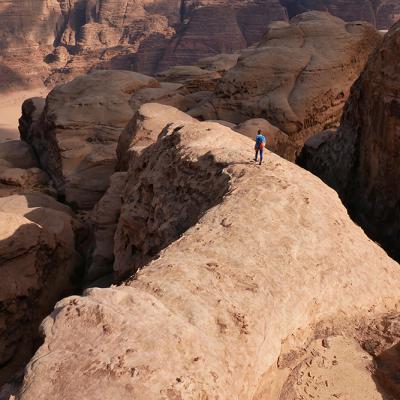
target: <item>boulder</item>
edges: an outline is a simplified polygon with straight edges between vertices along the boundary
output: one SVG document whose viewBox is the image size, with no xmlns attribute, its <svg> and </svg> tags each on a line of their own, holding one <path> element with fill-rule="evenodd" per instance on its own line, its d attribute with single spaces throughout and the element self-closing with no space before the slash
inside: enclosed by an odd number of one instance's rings
<svg viewBox="0 0 400 400">
<path fill-rule="evenodd" d="M 9 167 L 24 169 L 34 168 L 38 166 L 37 160 L 31 146 L 23 141 L 15 140 L 0 143 L 0 159 L 6 162 Z"/>
<path fill-rule="evenodd" d="M 400 53 L 398 46 L 400 39 L 400 23 L 396 23 L 385 37 L 383 43 L 374 53 L 360 77 L 354 85 L 349 99 L 347 103 L 341 125 L 337 132 L 324 133 L 308 141 L 298 160 L 299 164 L 313 172 L 338 191 L 353 216 L 370 235 L 384 245 L 387 250 L 400 260 L 400 211 L 399 207 L 400 190 L 397 184 L 400 178 L 400 143 L 399 139 L 400 119 L 400 71 L 399 67 Z"/>
<path fill-rule="evenodd" d="M 156 103 L 148 103 L 141 106 L 120 136 L 117 149 L 118 163 L 118 170 L 127 170 L 131 159 L 140 155 L 142 151 L 157 141 L 158 137 L 163 133 L 163 130 L 168 124 L 194 121 L 193 118 L 173 107 Z"/>
<path fill-rule="evenodd" d="M 190 92 L 205 91 L 213 91 L 215 88 L 218 81 L 222 75 L 217 71 L 211 71 L 195 66 L 176 66 L 168 69 L 157 75 L 157 78 L 161 81 L 183 84 Z"/>
<path fill-rule="evenodd" d="M 0 173 L 0 182 L 7 185 L 26 187 L 40 186 L 44 185 L 48 182 L 48 178 L 45 172 L 38 168 L 20 169 L 22 168 L 8 168 Z"/>
<path fill-rule="evenodd" d="M 370 54 L 381 40 L 381 36 L 372 26 L 362 22 L 348 23 L 322 12 L 308 12 L 292 19 L 290 23 L 278 22 L 270 24 L 264 37 L 257 46 L 243 51 L 236 66 L 226 72 L 217 85 L 216 96 L 209 103 L 190 111 L 190 115 L 204 119 L 220 119 L 238 123 L 255 118 L 264 118 L 287 135 L 299 151 L 308 137 L 339 122 L 351 86 L 363 69 Z"/>
<path fill-rule="evenodd" d="M 119 135 L 132 117 L 133 112 L 129 105 L 129 99 L 136 90 L 147 87 L 158 87 L 158 82 L 153 78 L 127 71 L 97 71 L 91 74 L 78 77 L 71 82 L 56 88 L 47 96 L 45 108 L 39 120 L 21 129 L 24 133 L 21 137 L 32 146 L 38 155 L 42 167 L 49 175 L 60 197 L 64 197 L 68 203 L 80 209 L 91 209 L 107 189 L 110 177 L 114 171 L 116 163 L 115 152 Z M 27 118 L 34 120 L 28 113 Z"/>
<path fill-rule="evenodd" d="M 237 63 L 240 54 L 236 53 L 234 54 L 220 54 L 200 59 L 197 64 L 200 68 L 205 69 L 210 71 L 225 72 L 229 70 L 234 67 Z"/>
<path fill-rule="evenodd" d="M 62 300 L 42 325 L 44 343 L 27 367 L 23 386 L 18 397 L 22 400 L 58 398 L 113 399 L 256 399 L 285 397 L 296 384 L 296 359 L 300 365 L 302 355 L 319 356 L 309 344 L 324 339 L 323 345 L 358 353 L 345 365 L 349 374 L 355 364 L 365 379 L 368 360 L 360 361 L 360 345 L 380 353 L 394 346 L 399 334 L 398 310 L 400 279 L 399 265 L 391 259 L 352 222 L 336 193 L 311 174 L 271 153 L 262 168 L 248 161 L 253 157 L 253 141 L 219 124 L 207 122 L 187 122 L 182 125 L 172 125 L 163 137 L 141 154 L 130 166 L 116 238 L 116 255 L 120 266 L 133 273 L 140 264 L 143 268 L 125 284 L 107 289 L 90 289 L 83 295 Z M 338 378 L 333 373 L 322 383 L 332 388 Z M 324 355 L 333 362 L 335 353 L 325 354 L 320 350 L 320 362 Z M 377 392 L 370 371 L 368 386 Z M 342 341 L 326 338 L 332 336 L 349 336 Z M 154 258 L 151 263 L 143 265 L 146 258 Z M 367 393 L 364 398 L 380 398 Z"/>
<path fill-rule="evenodd" d="M 75 249 L 74 223 L 69 209 L 46 195 L 36 194 L 23 196 L 19 195 L 0 198 L 0 267 L 0 301 L 1 305 L 0 310 L 0 384 L 14 376 L 17 370 L 23 367 L 38 345 L 38 328 L 40 323 L 60 298 L 71 293 L 75 285 L 73 278 L 81 259 Z"/>
<path fill-rule="evenodd" d="M 41 97 L 32 97 L 34 98 L 29 98 L 24 101 L 21 108 L 21 116 L 19 119 L 19 124 L 18 128 L 20 133 L 20 137 L 22 141 L 27 141 L 30 135 L 30 127 L 34 124 L 38 122 L 43 112 L 46 103 L 46 99 Z"/>
</svg>

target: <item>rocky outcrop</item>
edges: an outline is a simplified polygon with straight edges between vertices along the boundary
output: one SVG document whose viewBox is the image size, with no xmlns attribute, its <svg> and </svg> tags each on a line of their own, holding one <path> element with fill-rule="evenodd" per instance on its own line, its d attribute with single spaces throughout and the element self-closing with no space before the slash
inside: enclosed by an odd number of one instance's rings
<svg viewBox="0 0 400 400">
<path fill-rule="evenodd" d="M 377 2 L 376 15 L 376 25 L 378 29 L 384 30 L 388 29 L 400 19 L 400 4 L 395 0 L 382 0 Z"/>
<path fill-rule="evenodd" d="M 287 8 L 290 17 L 312 10 L 325 11 L 330 13 L 346 21 L 366 21 L 374 25 L 379 29 L 385 30 L 391 27 L 400 17 L 400 4 L 395 0 L 320 0 L 280 0 L 282 4 Z"/>
<path fill-rule="evenodd" d="M 263 39 L 258 45 L 243 52 L 236 66 L 229 70 L 218 83 L 215 96 L 209 103 L 190 111 L 190 115 L 204 119 L 218 119 L 239 123 L 255 118 L 264 118 L 285 133 L 297 148 L 301 148 L 307 138 L 325 128 L 338 123 L 351 86 L 364 67 L 368 57 L 380 40 L 380 36 L 373 27 L 365 23 L 347 23 L 326 13 L 310 12 L 294 18 L 289 23 L 277 22 L 270 25 Z"/>
<path fill-rule="evenodd" d="M 199 58 L 242 49 L 259 40 L 270 21 L 287 19 L 286 10 L 277 0 L 246 1 L 208 0 L 197 1 L 189 0 L 180 1 L 136 0 L 117 0 L 47 1 L 35 0 L 31 1 L 6 2 L 0 9 L 0 47 L 3 56 L 0 66 L 0 73 L 2 77 L 0 90 L 17 85 L 40 85 L 43 81 L 50 86 L 67 81 L 75 76 L 96 69 L 124 69 L 151 74 L 177 64 L 194 64 Z"/>
<path fill-rule="evenodd" d="M 182 124 L 196 121 L 186 114 L 172 107 L 155 103 L 149 103 L 141 106 L 123 132 L 120 137 L 117 149 L 118 163 L 117 168 L 121 171 L 112 176 L 108 190 L 96 205 L 92 213 L 91 219 L 94 230 L 94 242 L 90 265 L 87 276 L 87 281 L 93 285 L 93 281 L 101 282 L 107 275 L 111 281 L 120 279 L 126 272 L 126 267 L 119 265 L 120 261 L 115 262 L 114 239 L 120 217 L 122 204 L 126 191 L 130 192 L 127 183 L 129 165 L 133 164 L 147 148 L 154 144 L 161 135 L 165 134 L 172 121 L 176 124 Z M 134 176 L 135 172 L 129 174 L 130 179 L 129 186 L 135 180 Z"/>
<path fill-rule="evenodd" d="M 24 115 L 21 119 L 21 135 L 24 140 L 33 146 L 39 158 L 41 166 L 50 176 L 59 196 L 78 209 L 91 209 L 104 193 L 108 186 L 110 177 L 115 170 L 116 162 L 116 150 L 118 139 L 125 126 L 133 116 L 133 112 L 129 105 L 129 99 L 136 90 L 148 87 L 159 87 L 158 82 L 152 78 L 128 71 L 98 71 L 91 74 L 77 78 L 68 84 L 56 88 L 48 95 L 43 112 L 38 120 L 32 119 L 30 107 L 25 104 L 23 108 Z"/>
<path fill-rule="evenodd" d="M 69 23 L 61 38 L 61 44 L 77 47 L 81 57 L 91 59 L 97 52 L 100 63 L 96 60 L 100 67 L 115 68 L 129 67 L 144 73 L 154 73 L 172 65 L 190 65 L 200 58 L 241 49 L 259 40 L 265 30 L 266 25 L 273 20 L 287 19 L 286 12 L 278 0 L 246 1 L 180 1 L 164 2 L 143 0 L 126 2 L 118 1 L 92 2 L 86 1 L 85 14 L 80 24 Z M 67 68 L 74 68 L 73 64 L 66 64 Z M 82 6 L 77 2 L 73 9 Z"/>
<path fill-rule="evenodd" d="M 140 107 L 122 133 L 119 139 L 117 150 L 118 162 L 118 169 L 124 171 L 128 170 L 129 163 L 133 158 L 137 158 L 148 147 L 156 142 L 158 138 L 163 132 L 164 128 L 171 124 L 171 120 L 175 123 L 194 122 L 195 120 L 186 114 L 173 107 L 156 103 L 146 103 Z"/>
<path fill-rule="evenodd" d="M 398 46 L 400 38 L 400 25 L 398 22 L 385 37 L 384 41 L 371 58 L 365 70 L 353 87 L 351 95 L 347 103 L 341 125 L 337 132 L 327 132 L 309 140 L 299 158 L 299 163 L 316 174 L 339 192 L 354 217 L 373 237 L 381 242 L 395 257 L 400 258 L 399 244 L 400 226 L 400 211 L 399 207 L 400 193 L 397 183 L 400 177 L 400 145 L 398 132 L 400 124 L 400 71 L 399 66 L 400 54 Z"/>
<path fill-rule="evenodd" d="M 0 384 L 9 378 L 28 361 L 38 344 L 38 328 L 41 321 L 50 311 L 57 300 L 70 293 L 76 283 L 72 280 L 81 260 L 75 249 L 74 222 L 70 209 L 44 194 L 30 194 L 23 196 L 13 196 L 0 198 L 0 294 Z"/>
<path fill-rule="evenodd" d="M 253 155 L 251 140 L 219 124 L 208 122 L 187 122 L 171 125 L 163 137 L 143 152 L 130 166 L 116 238 L 117 265 L 132 272 L 148 258 L 156 258 L 124 285 L 105 289 L 90 289 L 84 296 L 64 299 L 43 323 L 44 343 L 27 367 L 20 400 L 59 398 L 112 399 L 134 398 L 147 400 L 165 398 L 277 399 L 279 394 L 286 400 L 300 368 L 311 373 L 304 380 L 314 376 L 302 363 L 301 355 L 319 357 L 308 341 L 325 339 L 324 348 L 358 351 L 359 346 L 354 340 L 377 352 L 394 345 L 396 341 L 396 316 L 373 323 L 380 313 L 395 309 L 399 298 L 400 268 L 353 223 L 335 193 L 313 175 L 270 153 L 263 168 L 249 162 Z M 393 336 L 375 345 L 375 327 Z M 326 336 L 341 336 L 348 332 L 353 341 L 325 340 Z M 345 367 L 351 369 L 361 359 L 357 354 Z M 320 356 L 333 362 L 335 353 L 325 352 Z M 364 380 L 368 358 L 359 366 Z M 368 387 L 377 389 L 369 375 Z M 336 362 L 342 362 L 344 356 L 338 355 Z M 300 385 L 311 384 L 299 378 Z M 275 390 L 278 396 L 267 395 Z"/>
<path fill-rule="evenodd" d="M 40 0 L 28 0 L 10 1 L 6 0 L 0 6 L 0 50 L 1 54 L 0 67 L 0 91 L 11 90 L 41 85 L 48 73 L 47 67 L 43 60 L 44 56 L 51 50 L 56 37 L 61 15 L 59 2 L 55 0 L 44 1 Z"/>
<path fill-rule="evenodd" d="M 0 143 L 0 198 L 8 195 L 20 192 L 29 192 L 35 189 L 45 190 L 45 187 L 48 181 L 48 177 L 46 173 L 38 167 L 38 162 L 32 148 L 25 142 L 15 140 Z"/>
<path fill-rule="evenodd" d="M 41 85 L 43 81 L 49 86 L 69 81 L 75 76 L 97 69 L 127 69 L 151 75 L 177 65 L 192 65 L 201 57 L 215 56 L 221 53 L 231 53 L 254 44 L 261 39 L 268 24 L 274 21 L 287 21 L 289 17 L 310 10 L 326 11 L 348 21 L 362 20 L 375 24 L 380 29 L 388 29 L 400 16 L 400 6 L 396 0 L 241 0 L 184 0 L 180 1 L 138 0 L 71 0 L 31 1 L 21 0 L 17 2 L 5 1 L 0 9 L 0 48 L 2 52 L 0 67 L 0 90 Z"/>
</svg>

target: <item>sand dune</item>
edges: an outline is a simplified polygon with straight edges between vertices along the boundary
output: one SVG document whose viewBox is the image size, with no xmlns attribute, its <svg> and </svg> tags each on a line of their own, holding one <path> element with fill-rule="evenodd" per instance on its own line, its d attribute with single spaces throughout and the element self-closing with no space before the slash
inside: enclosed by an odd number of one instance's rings
<svg viewBox="0 0 400 400">
<path fill-rule="evenodd" d="M 6 95 L 0 100 L 0 142 L 17 139 L 19 138 L 18 125 L 18 120 L 21 114 L 21 106 L 24 100 L 31 97 L 40 96 L 46 96 L 48 91 L 46 88 L 37 88 L 33 89 L 4 94 Z"/>
</svg>

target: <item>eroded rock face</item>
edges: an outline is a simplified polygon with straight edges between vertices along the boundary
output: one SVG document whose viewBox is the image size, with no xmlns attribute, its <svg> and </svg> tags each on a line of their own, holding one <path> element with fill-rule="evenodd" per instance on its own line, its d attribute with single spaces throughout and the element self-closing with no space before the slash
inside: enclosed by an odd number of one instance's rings
<svg viewBox="0 0 400 400">
<path fill-rule="evenodd" d="M 368 57 L 380 40 L 380 36 L 373 27 L 365 23 L 346 23 L 326 13 L 310 12 L 292 19 L 290 23 L 278 22 L 271 24 L 263 39 L 258 45 L 243 52 L 236 66 L 228 71 L 219 82 L 216 91 L 216 96 L 209 103 L 189 112 L 193 116 L 208 119 L 220 119 L 236 123 L 255 118 L 264 118 L 288 135 L 293 144 L 299 149 L 308 137 L 328 126 L 338 123 L 351 86 L 364 67 Z"/>
<path fill-rule="evenodd" d="M 130 170 L 129 166 L 135 162 L 145 150 L 155 143 L 160 135 L 167 133 L 168 127 L 172 125 L 172 121 L 176 124 L 182 124 L 195 121 L 193 118 L 175 108 L 155 103 L 147 103 L 140 107 L 121 135 L 118 144 L 117 150 L 118 162 L 117 169 L 122 172 L 115 173 L 110 180 L 110 185 L 105 194 L 96 205 L 92 213 L 91 219 L 94 230 L 94 237 L 93 250 L 90 257 L 91 261 L 87 276 L 88 283 L 92 285 L 95 280 L 101 280 L 108 275 L 111 281 L 120 279 L 126 272 L 126 268 L 121 263 L 119 259 L 115 262 L 114 249 L 115 243 L 114 239 L 120 217 L 121 209 L 125 196 L 135 190 L 131 186 L 137 187 L 141 182 L 135 182 L 135 171 L 129 173 L 125 172 Z M 120 258 L 122 252 L 118 252 Z"/>
<path fill-rule="evenodd" d="M 125 71 L 98 71 L 91 74 L 79 77 L 68 84 L 57 87 L 47 96 L 45 108 L 39 119 L 31 118 L 31 108 L 24 106 L 25 115 L 21 118 L 20 127 L 22 138 L 33 146 L 40 160 L 41 166 L 50 176 L 59 195 L 69 203 L 81 209 L 90 209 L 102 196 L 109 184 L 109 178 L 115 170 L 117 142 L 120 134 L 133 115 L 129 102 L 131 95 L 138 89 L 149 87 L 158 87 L 158 83 L 155 79 L 136 73 Z"/>
<path fill-rule="evenodd" d="M 375 25 L 379 29 L 385 30 L 391 27 L 400 17 L 400 4 L 395 0 L 280 0 L 282 4 L 287 8 L 290 17 L 312 10 L 324 11 L 329 12 L 334 15 L 347 21 L 366 21 Z"/>
<path fill-rule="evenodd" d="M 304 340 L 345 331 L 349 325 L 356 324 L 361 335 L 362 318 L 373 319 L 379 312 L 396 308 L 399 297 L 400 268 L 350 220 L 336 193 L 311 174 L 273 154 L 268 154 L 265 168 L 249 163 L 253 155 L 251 140 L 217 123 L 188 122 L 180 126 L 171 126 L 165 136 L 142 153 L 131 166 L 117 234 L 117 256 L 121 267 L 134 270 L 137 259 L 159 256 L 124 285 L 107 289 L 91 289 L 82 297 L 65 298 L 43 324 L 45 342 L 28 366 L 19 400 L 58 398 L 113 399 L 210 398 L 251 400 L 280 384 L 272 379 L 275 366 L 287 367 L 294 358 L 291 351 L 299 344 L 299 349 L 305 349 Z M 346 323 L 340 324 L 345 315 Z"/>
<path fill-rule="evenodd" d="M 74 273 L 81 260 L 75 249 L 74 222 L 69 208 L 42 194 L 29 194 L 0 198 L 0 288 L 0 365 L 0 382 L 3 383 L 28 361 L 37 345 L 39 324 L 52 308 L 57 300 L 72 292 Z"/>
<path fill-rule="evenodd" d="M 41 85 L 49 71 L 43 60 L 44 56 L 51 50 L 57 35 L 57 31 L 61 16 L 59 2 L 55 0 L 44 1 L 40 0 L 20 0 L 16 1 L 6 0 L 1 2 L 0 9 L 0 50 L 1 54 L 0 67 L 0 91 L 11 90 L 18 88 Z"/>
<path fill-rule="evenodd" d="M 259 40 L 270 21 L 287 19 L 286 9 L 276 0 L 247 1 L 209 0 L 196 1 L 116 0 L 28 1 L 7 1 L 0 7 L 0 48 L 4 57 L 0 65 L 1 85 L 0 90 L 11 86 L 15 83 L 37 85 L 44 81 L 49 86 L 69 80 L 75 76 L 96 69 L 126 69 L 151 74 L 177 64 L 194 64 L 199 58 L 242 49 Z"/>
<path fill-rule="evenodd" d="M 400 75 L 399 62 L 400 25 L 398 22 L 385 37 L 384 41 L 371 58 L 365 70 L 353 87 L 351 95 L 347 103 L 341 125 L 338 132 L 325 133 L 309 140 L 299 159 L 299 163 L 315 173 L 339 192 L 353 215 L 364 228 L 399 259 L 400 227 L 399 221 L 400 215 L 400 190 L 397 183 L 400 177 L 400 143 L 399 139 L 400 119 Z"/>
<path fill-rule="evenodd" d="M 190 65 L 200 58 L 226 52 L 233 52 L 259 40 L 269 22 L 275 20 L 287 19 L 286 11 L 277 0 L 247 1 L 176 1 L 162 2 L 151 0 L 131 1 L 86 1 L 84 23 L 80 25 L 69 24 L 62 36 L 61 43 L 78 47 L 84 59 L 93 50 L 102 49 L 100 65 L 108 67 L 134 66 L 137 71 L 147 73 L 154 73 L 172 65 Z M 78 2 L 74 8 L 81 7 Z M 67 68 L 74 66 L 67 64 Z M 104 52 L 105 47 L 110 49 Z M 83 13 L 78 11 L 79 16 Z"/>
<path fill-rule="evenodd" d="M 150 0 L 70 0 L 32 1 L 20 0 L 16 2 L 4 1 L 0 7 L 0 47 L 3 57 L 0 63 L 0 90 L 41 85 L 43 81 L 49 86 L 69 81 L 75 76 L 97 69 L 126 69 L 152 75 L 174 65 L 193 65 L 199 58 L 238 51 L 259 41 L 269 23 L 275 21 L 287 21 L 289 17 L 310 10 L 326 11 L 348 21 L 360 20 L 369 22 L 381 29 L 388 29 L 400 16 L 400 6 L 396 0 L 231 0 L 172 0 L 168 1 Z"/>
<path fill-rule="evenodd" d="M 140 107 L 122 133 L 119 139 L 117 150 L 118 162 L 118 170 L 128 171 L 129 163 L 133 158 L 137 158 L 146 148 L 155 143 L 165 128 L 173 122 L 177 124 L 196 121 L 193 118 L 173 107 L 156 103 L 146 103 Z"/>
<path fill-rule="evenodd" d="M 93 251 L 90 257 L 90 264 L 87 271 L 86 282 L 93 285 L 96 281 L 101 283 L 101 280 L 108 276 L 108 283 L 114 280 L 113 272 L 114 256 L 114 237 L 120 214 L 122 203 L 122 198 L 126 183 L 126 172 L 117 172 L 110 177 L 110 184 L 106 192 L 96 205 L 92 212 L 91 221 L 93 225 L 94 237 Z"/>
<path fill-rule="evenodd" d="M 0 143 L 0 198 L 19 192 L 30 192 L 36 190 L 47 190 L 48 177 L 46 173 L 38 167 L 39 165 L 33 150 L 28 144 L 22 141 L 14 140 Z"/>
</svg>

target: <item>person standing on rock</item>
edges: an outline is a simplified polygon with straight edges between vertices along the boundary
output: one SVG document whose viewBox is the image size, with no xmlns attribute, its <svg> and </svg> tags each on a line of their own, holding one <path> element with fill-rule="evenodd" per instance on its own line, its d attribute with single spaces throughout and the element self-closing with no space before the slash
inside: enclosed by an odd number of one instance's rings
<svg viewBox="0 0 400 400">
<path fill-rule="evenodd" d="M 260 157 L 259 165 L 261 165 L 263 160 L 264 149 L 266 141 L 266 139 L 264 135 L 262 133 L 259 129 L 256 137 L 255 152 L 255 159 L 254 159 L 257 163 L 258 159 L 258 155 L 259 153 Z"/>
</svg>

